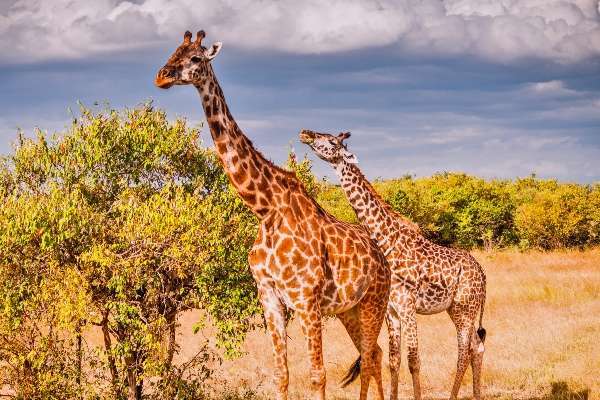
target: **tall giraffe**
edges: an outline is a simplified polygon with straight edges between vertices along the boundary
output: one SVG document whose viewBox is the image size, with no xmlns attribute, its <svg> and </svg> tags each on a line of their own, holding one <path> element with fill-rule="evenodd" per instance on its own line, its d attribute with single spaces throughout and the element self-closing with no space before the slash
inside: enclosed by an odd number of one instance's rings
<svg viewBox="0 0 600 400">
<path fill-rule="evenodd" d="M 155 83 L 158 87 L 166 89 L 174 85 L 194 85 L 199 92 L 217 153 L 231 182 L 245 203 L 260 220 L 259 232 L 248 258 L 251 271 L 256 282 L 274 352 L 277 399 L 287 399 L 288 384 L 287 343 L 285 308 L 293 309 L 298 318 L 307 341 L 311 369 L 310 378 L 314 399 L 325 399 L 325 374 L 322 351 L 322 315 L 336 314 L 347 330 L 364 361 L 362 365 L 360 399 L 366 399 L 371 376 L 376 382 L 380 400 L 384 398 L 381 377 L 381 350 L 376 342 L 386 311 L 389 292 L 390 274 L 385 258 L 363 227 L 340 222 L 323 210 L 307 193 L 295 175 L 276 166 L 256 150 L 249 139 L 244 135 L 231 115 L 211 63 L 222 47 L 218 41 L 209 48 L 202 46 L 203 31 L 198 32 L 196 40 L 192 42 L 192 34 L 187 31 L 181 44 L 157 74 Z"/>
<path fill-rule="evenodd" d="M 486 275 L 480 264 L 467 252 L 438 245 L 422 236 L 417 226 L 392 209 L 376 192 L 357 166 L 357 158 L 347 150 L 344 141 L 351 133 L 341 133 L 337 136 L 306 130 L 300 132 L 300 140 L 311 147 L 319 157 L 333 165 L 340 179 L 342 187 L 359 220 L 369 231 L 385 255 L 392 271 L 392 283 L 389 306 L 386 316 L 390 339 L 391 400 L 398 399 L 398 373 L 400 362 L 400 342 L 402 333 L 407 342 L 408 354 L 408 365 L 412 376 L 414 396 L 417 400 L 421 398 L 416 314 L 432 314 L 446 311 L 455 325 L 458 339 L 458 354 L 457 369 L 450 399 L 456 399 L 469 360 L 473 371 L 473 392 L 475 399 L 480 400 L 480 377 L 486 331 L 481 327 L 486 291 Z M 474 328 L 479 313 L 478 330 Z"/>
</svg>

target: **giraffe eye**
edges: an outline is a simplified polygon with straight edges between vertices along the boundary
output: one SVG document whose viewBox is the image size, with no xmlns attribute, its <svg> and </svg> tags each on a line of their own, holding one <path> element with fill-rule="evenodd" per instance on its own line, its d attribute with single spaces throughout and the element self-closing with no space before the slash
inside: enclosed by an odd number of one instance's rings
<svg viewBox="0 0 600 400">
<path fill-rule="evenodd" d="M 200 56 L 192 56 L 191 59 L 192 62 L 197 63 L 203 60 L 202 59 Z"/>
</svg>

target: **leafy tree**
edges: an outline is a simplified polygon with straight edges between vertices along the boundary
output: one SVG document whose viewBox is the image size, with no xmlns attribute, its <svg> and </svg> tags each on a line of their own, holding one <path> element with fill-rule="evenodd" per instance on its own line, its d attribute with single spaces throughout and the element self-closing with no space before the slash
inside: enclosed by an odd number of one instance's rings
<svg viewBox="0 0 600 400">
<path fill-rule="evenodd" d="M 294 172 L 298 178 L 303 184 L 308 194 L 313 198 L 317 198 L 321 190 L 322 184 L 317 179 L 312 170 L 312 162 L 305 156 L 302 161 L 298 162 L 295 152 L 293 150 L 288 153 L 288 158 L 285 167 L 289 170 Z"/>
<path fill-rule="evenodd" d="M 169 122 L 164 113 L 147 104 L 132 110 L 93 112 L 83 107 L 81 115 L 63 135 L 50 138 L 38 131 L 35 139 L 20 137 L 14 153 L 3 162 L 0 177 L 0 193 L 4 200 L 0 223 L 0 264 L 2 309 L 0 313 L 0 356 L 11 367 L 0 373 L 20 398 L 58 398 L 84 396 L 100 396 L 141 399 L 146 380 L 163 393 L 191 396 L 206 375 L 200 365 L 209 355 L 201 354 L 185 368 L 197 368 L 193 374 L 174 364 L 176 316 L 190 307 L 202 308 L 217 328 L 218 343 L 229 355 L 234 354 L 259 310 L 254 283 L 247 266 L 246 255 L 255 235 L 256 221 L 232 190 L 214 154 L 200 145 L 198 130 L 188 128 L 184 120 Z M 99 349 L 86 349 L 82 340 L 82 331 L 96 325 L 101 329 L 105 345 Z M 106 370 L 93 385 L 88 385 L 85 368 Z M 16 346 L 26 336 L 30 342 Z M 107 376 L 107 386 L 100 383 Z"/>
<path fill-rule="evenodd" d="M 318 203 L 331 214 L 340 220 L 352 223 L 357 223 L 358 220 L 352 206 L 350 205 L 342 188 L 338 186 L 327 185 L 323 185 L 317 197 Z"/>
<path fill-rule="evenodd" d="M 200 397 L 215 356 L 207 347 L 183 364 L 175 364 L 177 316 L 189 308 L 200 308 L 216 329 L 216 343 L 227 356 L 236 356 L 247 331 L 261 320 L 255 285 L 247 266 L 247 254 L 256 234 L 257 222 L 233 190 L 214 153 L 201 145 L 198 130 L 189 127 L 184 120 L 168 121 L 165 114 L 146 103 L 134 109 L 93 111 L 83 108 L 66 133 L 50 136 L 38 131 L 33 139 L 19 135 L 14 152 L 0 161 L 0 384 L 10 385 L 16 399 L 111 398 L 188 399 Z M 459 173 L 443 173 L 423 178 L 406 177 L 373 183 L 375 188 L 392 207 L 415 222 L 428 237 L 439 243 L 470 248 L 511 246 L 551 248 L 600 244 L 600 185 L 568 184 L 532 176 L 515 180 L 486 180 Z M 309 159 L 298 161 L 292 153 L 286 163 L 323 207 L 340 219 L 356 223 L 356 217 L 341 188 L 315 179 Z M 103 342 L 98 348 L 86 344 L 85 332 L 99 330 Z"/>
<path fill-rule="evenodd" d="M 301 162 L 298 162 L 295 153 L 291 151 L 286 162 L 286 168 L 296 173 L 296 175 L 303 184 L 309 195 L 317 200 L 318 203 L 334 216 L 339 219 L 347 222 L 356 223 L 357 219 L 354 211 L 345 196 L 341 188 L 328 184 L 325 180 L 319 181 L 312 171 L 312 162 L 305 156 Z"/>
<path fill-rule="evenodd" d="M 12 386 L 18 398 L 27 399 L 37 399 L 77 397 L 81 394 L 82 372 L 81 322 L 87 315 L 88 293 L 83 289 L 86 285 L 71 259 L 70 249 L 74 244 L 73 237 L 84 235 L 95 214 L 83 203 L 80 193 L 70 193 L 65 196 L 53 186 L 44 194 L 29 193 L 5 196 L 0 216 L 0 297 L 2 304 L 0 311 L 0 359 L 8 365 L 0 373 L 3 382 Z"/>
</svg>

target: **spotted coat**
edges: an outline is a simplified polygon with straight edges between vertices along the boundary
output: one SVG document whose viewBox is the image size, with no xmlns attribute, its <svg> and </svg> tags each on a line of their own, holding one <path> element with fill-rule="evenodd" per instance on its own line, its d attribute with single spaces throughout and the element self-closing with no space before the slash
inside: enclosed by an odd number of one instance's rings
<svg viewBox="0 0 600 400">
<path fill-rule="evenodd" d="M 337 136 L 306 130 L 300 132 L 300 140 L 309 145 L 318 156 L 333 165 L 340 179 L 342 187 L 360 222 L 368 229 L 388 260 L 392 274 L 392 284 L 389 306 L 386 316 L 390 341 L 391 399 L 398 399 L 398 371 L 400 363 L 400 342 L 402 333 L 407 343 L 409 369 L 412 375 L 414 396 L 417 400 L 421 398 L 416 314 L 433 314 L 446 311 L 456 326 L 458 342 L 458 353 L 457 370 L 450 398 L 456 399 L 467 364 L 471 362 L 473 373 L 473 389 L 475 398 L 480 399 L 480 377 L 485 331 L 481 326 L 486 290 L 486 278 L 483 268 L 469 253 L 461 250 L 437 245 L 424 237 L 417 226 L 395 211 L 384 202 L 358 168 L 356 156 L 348 151 L 344 142 L 351 134 L 343 132 Z M 475 323 L 479 315 L 478 330 Z"/>
<path fill-rule="evenodd" d="M 183 42 L 159 71 L 155 82 L 160 88 L 189 84 L 194 85 L 199 93 L 217 153 L 230 180 L 244 202 L 260 220 L 259 232 L 248 258 L 251 271 L 257 284 L 275 360 L 276 399 L 287 399 L 288 386 L 287 341 L 285 314 L 286 308 L 294 311 L 300 322 L 306 339 L 311 366 L 310 378 L 314 399 L 325 399 L 325 374 L 322 351 L 322 315 L 336 314 L 347 329 L 363 360 L 361 374 L 361 399 L 366 399 L 370 377 L 375 379 L 380 400 L 384 398 L 381 377 L 381 350 L 376 342 L 386 312 L 390 282 L 390 273 L 385 258 L 364 227 L 340 222 L 323 210 L 307 193 L 295 175 L 276 166 L 256 150 L 232 117 L 210 62 L 220 50 L 222 44 L 216 43 L 208 49 L 201 45 L 205 33 L 200 31 L 193 43 L 191 33 L 186 32 Z"/>
</svg>

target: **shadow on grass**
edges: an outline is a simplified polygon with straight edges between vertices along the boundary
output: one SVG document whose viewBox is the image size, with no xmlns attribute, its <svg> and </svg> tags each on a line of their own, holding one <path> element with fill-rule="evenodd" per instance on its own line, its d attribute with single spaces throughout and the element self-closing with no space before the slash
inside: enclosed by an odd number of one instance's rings
<svg viewBox="0 0 600 400">
<path fill-rule="evenodd" d="M 551 382 L 550 392 L 544 395 L 531 397 L 525 396 L 515 396 L 499 395 L 483 396 L 483 398 L 503 400 L 513 399 L 532 400 L 589 400 L 591 397 L 591 390 L 587 388 L 578 391 L 570 388 L 567 382 L 563 381 Z M 464 397 L 460 400 L 469 400 L 473 397 Z M 435 399 L 438 400 L 447 400 L 445 399 Z"/>
<path fill-rule="evenodd" d="M 559 381 L 557 382 L 552 382 L 550 392 L 546 395 L 535 397 L 516 397 L 526 400 L 590 400 L 591 390 L 588 388 L 577 391 L 569 388 L 568 383 L 563 381 Z M 263 398 L 258 396 L 255 392 L 248 390 L 240 392 L 231 392 L 223 395 L 223 397 L 219 397 L 214 400 L 263 400 Z M 491 399 L 507 399 L 507 397 L 502 395 L 496 396 L 486 396 Z M 345 400 L 346 398 L 335 397 L 334 400 Z M 461 399 L 464 400 L 471 399 L 471 397 L 465 397 Z M 448 400 L 445 398 L 441 399 L 432 399 L 435 400 Z"/>
<path fill-rule="evenodd" d="M 526 400 L 587 400 L 590 398 L 591 390 L 588 388 L 578 391 L 570 389 L 567 382 L 561 381 L 556 382 L 551 382 L 551 389 L 550 393 L 544 396 L 540 397 L 534 397 Z"/>
<path fill-rule="evenodd" d="M 546 395 L 530 397 L 524 396 L 508 396 L 502 395 L 494 396 L 490 396 L 487 398 L 496 399 L 509 399 L 513 398 L 527 400 L 590 400 L 591 390 L 587 388 L 578 391 L 570 388 L 567 382 L 563 381 L 551 382 L 550 392 Z M 462 400 L 471 399 L 467 397 Z"/>
</svg>

